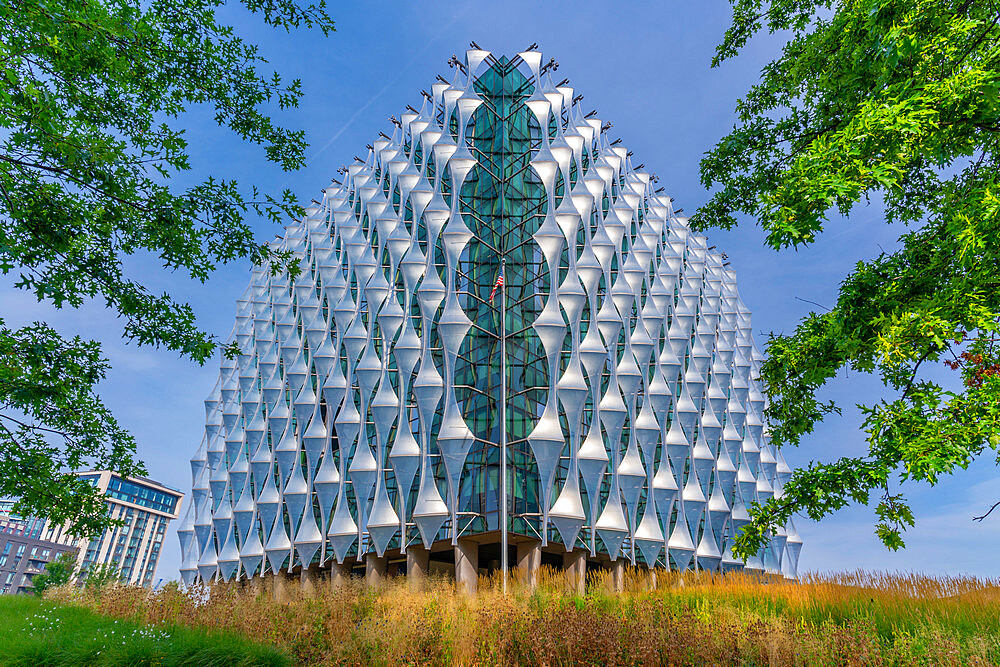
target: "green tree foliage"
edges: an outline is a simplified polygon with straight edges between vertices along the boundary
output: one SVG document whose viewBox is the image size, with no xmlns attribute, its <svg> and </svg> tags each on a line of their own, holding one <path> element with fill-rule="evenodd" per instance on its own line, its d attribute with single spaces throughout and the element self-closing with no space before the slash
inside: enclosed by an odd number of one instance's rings
<svg viewBox="0 0 1000 667">
<path fill-rule="evenodd" d="M 1000 9 L 995 2 L 966 0 L 846 0 L 842 2 L 734 0 L 734 22 L 717 50 L 713 66 L 733 56 L 762 30 L 790 35 L 780 58 L 764 67 L 759 81 L 737 105 L 738 124 L 702 161 L 702 181 L 716 191 L 692 220 L 697 226 L 733 227 L 741 215 L 758 220 L 775 250 L 814 242 L 834 210 L 844 215 L 873 196 L 883 200 L 886 221 L 906 225 L 897 250 L 857 264 L 841 284 L 837 302 L 830 312 L 808 314 L 791 335 L 771 336 L 762 373 L 769 402 L 765 413 L 776 445 L 796 444 L 836 407 L 816 395 L 842 368 L 879 375 L 888 398 L 862 407 L 869 451 L 865 456 L 813 464 L 794 473 L 782 496 L 752 510 L 752 522 L 736 541 L 741 555 L 755 553 L 772 528 L 800 511 L 816 520 L 850 503 L 867 503 L 876 495 L 877 535 L 892 550 L 903 546 L 902 533 L 915 520 L 897 484 L 910 480 L 932 484 L 1000 445 L 1000 340 L 1000 243 L 998 169 L 1000 127 Z M 927 365 L 945 363 L 961 376 L 945 386 L 927 379 Z"/>
<path fill-rule="evenodd" d="M 97 592 L 112 584 L 120 583 L 122 580 L 118 567 L 112 564 L 92 564 L 82 575 L 83 582 L 86 589 L 93 593 Z"/>
<path fill-rule="evenodd" d="M 265 110 L 297 106 L 301 83 L 258 71 L 263 61 L 256 47 L 215 17 L 220 0 L 55 0 L 0 0 L 0 269 L 40 300 L 61 308 L 102 301 L 121 316 L 126 339 L 145 345 L 164 346 L 203 364 L 220 342 L 197 327 L 190 307 L 129 278 L 122 266 L 126 256 L 142 252 L 158 258 L 165 268 L 205 281 L 220 264 L 244 257 L 276 269 L 289 259 L 254 240 L 246 218 L 259 215 L 277 221 L 301 214 L 289 191 L 271 194 L 213 177 L 186 189 L 171 185 L 170 178 L 190 168 L 186 141 L 178 120 L 193 104 L 214 110 L 216 122 L 262 148 L 267 160 L 291 171 L 304 162 L 304 134 L 278 126 Z M 64 338 L 41 322 L 16 331 L 0 322 L 0 494 L 20 497 L 17 512 L 74 521 L 76 532 L 91 532 L 107 522 L 92 486 L 76 481 L 67 470 L 92 465 L 131 475 L 143 472 L 131 437 L 117 424 L 94 390 L 108 368 L 96 343 Z M 326 34 L 334 28 L 323 3 L 301 4 L 294 0 L 243 0 L 244 8 L 277 29 L 314 28 Z"/>
<path fill-rule="evenodd" d="M 34 576 L 32 580 L 33 592 L 39 596 L 43 595 L 46 589 L 58 587 L 71 581 L 76 564 L 76 552 L 64 552 L 52 561 L 46 564 L 45 571 Z"/>
</svg>

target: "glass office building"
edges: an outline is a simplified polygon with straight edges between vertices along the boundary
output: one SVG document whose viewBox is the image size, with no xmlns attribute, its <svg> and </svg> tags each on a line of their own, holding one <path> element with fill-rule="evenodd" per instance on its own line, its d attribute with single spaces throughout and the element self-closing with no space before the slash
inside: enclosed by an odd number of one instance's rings
<svg viewBox="0 0 1000 667">
<path fill-rule="evenodd" d="M 764 401 L 756 380 L 762 357 L 752 341 L 749 312 L 737 294 L 735 273 L 723 256 L 676 213 L 666 193 L 565 83 L 556 86 L 536 50 L 501 58 L 476 48 L 455 66 L 454 80 L 434 84 L 418 109 L 411 107 L 328 187 L 273 247 L 294 253 L 299 271 L 277 275 L 258 267 L 238 306 L 233 339 L 241 354 L 222 361 L 218 384 L 206 401 L 206 437 L 192 460 L 192 503 L 179 531 L 183 578 L 189 582 L 356 566 L 412 568 L 422 558 L 450 567 L 489 571 L 501 563 L 502 530 L 519 565 L 558 562 L 568 553 L 594 568 L 622 562 L 674 570 L 746 568 L 794 577 L 801 543 L 792 525 L 778 531 L 767 548 L 745 564 L 734 559 L 729 548 L 752 503 L 778 495 L 791 472 L 769 441 L 762 420 Z M 504 441 L 507 488 L 501 490 Z"/>
</svg>

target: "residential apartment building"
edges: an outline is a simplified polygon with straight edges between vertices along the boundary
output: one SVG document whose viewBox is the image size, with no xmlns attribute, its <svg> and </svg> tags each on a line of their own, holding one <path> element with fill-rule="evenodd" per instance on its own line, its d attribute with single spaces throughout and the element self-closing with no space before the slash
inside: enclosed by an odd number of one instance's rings
<svg viewBox="0 0 1000 667">
<path fill-rule="evenodd" d="M 34 575 L 43 572 L 46 565 L 64 552 L 74 551 L 75 547 L 63 544 L 58 544 L 41 538 L 45 527 L 45 520 L 38 518 L 23 518 L 12 512 L 13 500 L 0 500 L 0 594 L 10 594 L 32 592 Z"/>
<path fill-rule="evenodd" d="M 48 521 L 43 531 L 43 537 L 57 544 L 71 546 L 78 549 L 77 572 L 84 572 L 95 566 L 112 566 L 117 568 L 123 581 L 132 585 L 150 586 L 153 581 L 165 533 L 170 521 L 177 518 L 183 494 L 171 488 L 146 478 L 124 478 L 109 471 L 89 471 L 78 473 L 105 494 L 110 518 L 123 520 L 123 525 L 109 527 L 93 539 L 77 538 L 68 534 L 69 525 L 54 525 Z"/>
</svg>

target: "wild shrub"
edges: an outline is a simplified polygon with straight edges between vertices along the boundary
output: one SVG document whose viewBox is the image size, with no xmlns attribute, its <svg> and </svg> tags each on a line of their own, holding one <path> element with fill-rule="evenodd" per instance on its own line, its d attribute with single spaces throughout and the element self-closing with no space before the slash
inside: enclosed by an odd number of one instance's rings
<svg viewBox="0 0 1000 667">
<path fill-rule="evenodd" d="M 726 575 L 625 571 L 624 593 L 615 593 L 609 571 L 591 572 L 585 596 L 569 593 L 562 572 L 543 568 L 534 589 L 515 579 L 504 596 L 497 576 L 481 577 L 478 595 L 461 594 L 448 579 L 431 578 L 418 588 L 400 577 L 373 589 L 358 579 L 336 586 L 326 581 L 307 594 L 292 582 L 284 582 L 285 599 L 277 602 L 270 593 L 268 579 L 184 589 L 172 584 L 154 592 L 112 584 L 96 592 L 64 587 L 48 593 L 48 598 L 138 622 L 182 626 L 246 637 L 281 648 L 302 665 L 353 664 L 408 665 L 646 665 L 765 665 L 1000 664 L 1000 583 L 968 577 L 934 578 L 917 575 L 864 572 L 804 577 L 800 582 L 738 573 Z"/>
</svg>

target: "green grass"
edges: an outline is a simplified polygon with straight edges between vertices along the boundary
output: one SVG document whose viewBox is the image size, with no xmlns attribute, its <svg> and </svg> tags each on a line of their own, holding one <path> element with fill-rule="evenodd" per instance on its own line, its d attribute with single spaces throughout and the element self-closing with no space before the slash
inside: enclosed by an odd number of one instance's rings
<svg viewBox="0 0 1000 667">
<path fill-rule="evenodd" d="M 81 607 L 62 605 L 32 597 L 1 595 L 0 600 L 0 666 L 46 667 L 87 665 L 136 667 L 145 665 L 198 667 L 207 666 L 283 666 L 291 663 L 280 649 L 254 643 L 237 636 L 172 625 L 150 625 L 102 616 Z"/>
</svg>

